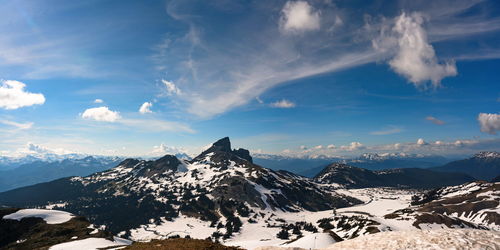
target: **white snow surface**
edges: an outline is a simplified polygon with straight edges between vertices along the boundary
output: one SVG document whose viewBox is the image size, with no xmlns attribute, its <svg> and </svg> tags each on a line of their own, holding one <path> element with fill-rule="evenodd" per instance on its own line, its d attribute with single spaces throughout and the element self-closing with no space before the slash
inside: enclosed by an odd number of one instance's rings
<svg viewBox="0 0 500 250">
<path fill-rule="evenodd" d="M 335 243 L 321 250 L 335 250 L 346 249 L 355 250 L 378 249 L 390 250 L 411 249 L 431 249 L 435 250 L 446 249 L 500 249 L 500 233 L 495 231 L 468 229 L 439 229 L 435 230 L 398 231 L 390 232 L 384 232 L 363 236 L 357 238 Z M 275 247 L 269 246 L 255 249 L 256 250 L 292 250 L 289 248 Z M 308 248 L 292 248 L 295 250 L 310 249 Z"/>
<path fill-rule="evenodd" d="M 303 237 L 293 242 L 287 244 L 283 244 L 282 246 L 287 247 L 296 247 L 310 249 L 323 248 L 328 246 L 336 242 L 328 233 L 315 233 Z"/>
<path fill-rule="evenodd" d="M 59 244 L 53 246 L 48 249 L 50 250 L 97 250 L 102 248 L 118 246 L 130 245 L 131 241 L 115 237 L 114 236 L 114 241 L 102 238 L 90 238 L 79 240 L 72 241 Z"/>
<path fill-rule="evenodd" d="M 406 249 L 500 249 L 500 233 L 495 231 L 467 229 L 439 229 L 437 230 L 399 231 L 391 232 L 385 232 L 364 236 L 334 244 L 324 249 L 326 250 L 349 249 L 357 249 L 361 250 L 370 249 L 383 249 L 387 250 Z"/>
<path fill-rule="evenodd" d="M 57 210 L 37 209 L 22 209 L 14 213 L 10 214 L 4 216 L 3 219 L 20 220 L 24 218 L 31 217 L 37 217 L 41 218 L 46 221 L 47 224 L 60 224 L 68 221 L 74 216 L 70 213 L 62 211 Z"/>
</svg>

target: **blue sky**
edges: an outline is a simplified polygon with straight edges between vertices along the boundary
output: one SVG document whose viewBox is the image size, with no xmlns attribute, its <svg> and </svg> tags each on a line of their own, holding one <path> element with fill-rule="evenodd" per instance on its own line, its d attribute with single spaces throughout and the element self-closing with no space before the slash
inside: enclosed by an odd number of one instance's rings
<svg viewBox="0 0 500 250">
<path fill-rule="evenodd" d="M 500 150 L 500 117 L 499 113 L 500 95 L 500 4 L 494 0 L 422 1 L 137 1 L 4 1 L 0 8 L 2 36 L 0 40 L 0 150 L 5 156 L 25 152 L 28 142 L 50 151 L 134 156 L 183 151 L 196 154 L 206 145 L 223 136 L 231 136 L 234 146 L 248 148 L 255 152 L 297 155 L 355 155 L 365 152 L 394 152 L 427 153 L 448 155 L 469 154 L 482 150 Z"/>
</svg>

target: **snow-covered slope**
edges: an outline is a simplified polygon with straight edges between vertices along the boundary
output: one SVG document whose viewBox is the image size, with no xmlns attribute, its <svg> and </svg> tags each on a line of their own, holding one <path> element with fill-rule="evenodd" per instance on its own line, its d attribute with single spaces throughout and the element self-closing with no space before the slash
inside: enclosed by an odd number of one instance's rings
<svg viewBox="0 0 500 250">
<path fill-rule="evenodd" d="M 63 243 L 58 244 L 50 247 L 49 250 L 99 250 L 99 249 L 123 246 L 130 245 L 131 241 L 123 239 L 116 237 L 112 240 L 101 238 L 88 238 L 80 240 L 75 240 Z"/>
<path fill-rule="evenodd" d="M 411 249 L 433 249 L 437 250 L 452 249 L 500 249 L 500 233 L 495 231 L 476 230 L 468 229 L 441 229 L 439 230 L 428 230 L 408 231 L 386 232 L 365 236 L 332 244 L 325 248 L 320 248 L 323 250 L 331 250 L 350 249 L 355 250 L 378 249 L 390 250 Z M 262 247 L 255 250 L 284 250 L 287 248 L 275 247 Z M 317 249 L 315 248 L 296 248 L 292 250 Z"/>
</svg>

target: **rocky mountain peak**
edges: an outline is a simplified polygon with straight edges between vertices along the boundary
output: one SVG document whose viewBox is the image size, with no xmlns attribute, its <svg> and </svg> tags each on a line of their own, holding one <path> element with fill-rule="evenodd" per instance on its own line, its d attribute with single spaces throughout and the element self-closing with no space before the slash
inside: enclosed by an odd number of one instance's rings
<svg viewBox="0 0 500 250">
<path fill-rule="evenodd" d="M 225 152 L 230 152 L 232 151 L 229 137 L 225 137 L 221 139 L 220 139 L 214 143 L 212 145 L 207 151 L 214 152 L 220 151 Z"/>
<path fill-rule="evenodd" d="M 222 155 L 227 154 L 234 156 L 236 156 L 240 158 L 248 161 L 253 164 L 252 156 L 251 158 L 250 153 L 248 150 L 241 148 L 233 150 L 232 151 L 231 144 L 229 137 L 225 137 L 221 139 L 220 139 L 214 143 L 206 150 L 202 152 L 199 156 L 195 157 L 194 161 L 197 161 L 205 157 L 207 154 L 212 153 L 218 154 L 222 153 Z M 221 156 L 217 157 L 215 158 L 221 158 L 219 157 Z"/>
</svg>

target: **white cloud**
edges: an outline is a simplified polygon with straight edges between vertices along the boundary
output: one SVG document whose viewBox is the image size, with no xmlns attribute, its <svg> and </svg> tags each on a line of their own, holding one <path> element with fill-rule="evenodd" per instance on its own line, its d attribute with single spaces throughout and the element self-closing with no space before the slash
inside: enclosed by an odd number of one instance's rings
<svg viewBox="0 0 500 250">
<path fill-rule="evenodd" d="M 444 125 L 445 123 L 445 122 L 436 118 L 432 116 L 427 116 L 425 119 L 432 122 L 433 123 L 437 125 Z"/>
<path fill-rule="evenodd" d="M 397 127 L 393 127 L 388 129 L 378 131 L 374 131 L 369 134 L 376 135 L 387 135 L 394 134 L 402 132 L 402 129 Z"/>
<path fill-rule="evenodd" d="M 349 151 L 353 151 L 365 148 L 364 145 L 359 142 L 351 142 L 350 145 L 345 146 L 341 146 L 340 149 L 342 150 Z"/>
<path fill-rule="evenodd" d="M 171 81 L 170 81 L 163 79 L 161 80 L 166 87 L 167 93 L 169 95 L 175 94 L 176 95 L 181 95 L 182 93 L 180 89 Z"/>
<path fill-rule="evenodd" d="M 27 86 L 23 83 L 18 81 L 12 80 L 2 80 L 0 88 L 0 107 L 8 110 L 17 109 L 23 107 L 35 105 L 40 105 L 45 102 L 45 98 L 43 94 L 26 92 L 24 89 Z"/>
<path fill-rule="evenodd" d="M 109 109 L 108 107 L 102 106 L 104 107 L 90 108 L 84 111 L 81 115 L 81 117 L 85 119 L 89 119 L 97 121 L 111 122 L 115 122 L 120 119 L 121 119 L 119 112 L 110 110 Z"/>
<path fill-rule="evenodd" d="M 483 132 L 491 134 L 496 134 L 497 131 L 500 131 L 500 114 L 482 113 L 480 113 L 477 118 L 479 122 L 481 132 Z"/>
<path fill-rule="evenodd" d="M 143 114 L 150 113 L 154 113 L 151 111 L 151 107 L 154 105 L 150 102 L 146 102 L 142 104 L 139 110 L 140 113 Z"/>
<path fill-rule="evenodd" d="M 426 145 L 427 143 L 421 138 L 420 137 L 417 141 L 417 145 Z"/>
<path fill-rule="evenodd" d="M 99 104 L 103 103 L 104 101 L 101 99 L 96 99 L 95 98 L 94 103 Z"/>
<path fill-rule="evenodd" d="M 388 63 L 394 71 L 405 77 L 417 87 L 427 87 L 426 81 L 431 81 L 433 87 L 439 87 L 442 79 L 449 76 L 454 76 L 458 73 L 455 64 L 452 62 L 439 63 L 433 47 L 429 44 L 426 32 L 422 26 L 424 21 L 423 16 L 417 12 L 410 14 L 403 13 L 396 18 L 394 27 L 392 28 L 392 32 L 382 29 L 381 37 L 372 41 L 374 47 L 378 50 L 384 51 L 396 49 L 395 56 Z"/>
<path fill-rule="evenodd" d="M 292 108 L 296 106 L 295 103 L 292 102 L 288 100 L 283 99 L 279 101 L 277 101 L 275 102 L 270 104 L 271 107 L 278 108 Z"/>
<path fill-rule="evenodd" d="M 283 6 L 280 22 L 280 29 L 285 32 L 295 33 L 320 29 L 320 11 L 315 11 L 309 3 L 304 1 L 289 1 Z"/>
<path fill-rule="evenodd" d="M 162 143 L 158 146 L 154 146 L 152 151 L 151 151 L 150 155 L 158 156 L 162 156 L 168 154 L 174 155 L 177 154 L 181 153 L 185 153 L 185 149 L 169 146 L 163 143 Z"/>
<path fill-rule="evenodd" d="M 12 126 L 18 129 L 22 130 L 31 129 L 34 123 L 32 122 L 20 123 L 12 121 L 6 120 L 0 120 L 0 123 L 2 123 L 6 125 Z"/>
<path fill-rule="evenodd" d="M 28 155 L 37 155 L 54 154 L 61 155 L 75 153 L 75 152 L 61 148 L 50 148 L 30 142 L 27 142 L 24 147 L 19 148 L 10 154 L 10 156 L 17 157 L 22 157 Z"/>
</svg>

